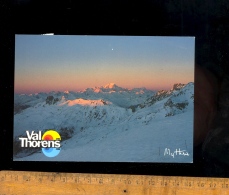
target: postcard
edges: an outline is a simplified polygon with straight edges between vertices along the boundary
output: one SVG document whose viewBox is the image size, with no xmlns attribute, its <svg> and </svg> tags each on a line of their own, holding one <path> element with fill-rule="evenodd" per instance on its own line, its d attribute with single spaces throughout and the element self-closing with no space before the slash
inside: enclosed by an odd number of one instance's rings
<svg viewBox="0 0 229 195">
<path fill-rule="evenodd" d="M 194 111 L 194 81 L 195 37 L 126 36 L 54 35 L 15 35 L 15 69 L 14 92 L 14 121 L 13 144 L 13 161 L 49 161 L 82 162 L 118 162 L 165 163 L 193 163 L 193 133 Z"/>
</svg>

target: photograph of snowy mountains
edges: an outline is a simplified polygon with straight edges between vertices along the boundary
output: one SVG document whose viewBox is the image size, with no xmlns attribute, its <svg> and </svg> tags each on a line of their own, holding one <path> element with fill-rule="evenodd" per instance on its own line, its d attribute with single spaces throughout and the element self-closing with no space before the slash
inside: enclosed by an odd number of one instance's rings
<svg viewBox="0 0 229 195">
<path fill-rule="evenodd" d="M 140 36 L 71 36 L 55 35 L 51 36 L 45 35 L 15 35 L 15 75 L 14 98 L 14 135 L 13 139 L 14 147 L 14 161 L 60 161 L 83 162 L 141 162 L 145 163 L 164 162 L 193 163 L 193 135 L 194 101 L 194 53 L 195 41 L 194 37 L 162 37 Z M 44 155 L 40 147 L 21 147 L 20 137 L 26 137 L 26 131 L 43 132 L 49 130 L 55 130 L 61 135 L 61 151 L 56 157 L 48 157 Z"/>
</svg>

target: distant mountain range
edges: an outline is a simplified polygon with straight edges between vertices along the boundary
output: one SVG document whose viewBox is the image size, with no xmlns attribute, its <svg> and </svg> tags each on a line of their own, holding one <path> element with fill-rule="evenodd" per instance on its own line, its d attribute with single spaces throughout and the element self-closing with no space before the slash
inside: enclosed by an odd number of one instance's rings
<svg viewBox="0 0 229 195">
<path fill-rule="evenodd" d="M 105 101 L 109 101 L 118 106 L 128 108 L 126 107 L 144 102 L 144 100 L 152 96 L 155 92 L 155 91 L 148 90 L 145 88 L 138 88 L 128 89 L 120 87 L 113 83 L 110 83 L 106 85 L 101 87 L 88 88 L 82 91 L 77 92 L 69 91 L 61 92 L 57 92 L 53 91 L 48 93 L 42 93 L 44 92 L 39 93 L 26 95 L 27 94 L 15 94 L 14 101 L 14 113 L 16 114 L 29 107 L 35 106 L 38 103 L 44 102 L 45 101 L 52 97 L 54 98 L 52 103 L 56 103 L 63 99 L 68 100 L 73 100 L 83 98 L 81 99 L 93 100 L 97 100 L 102 99 Z M 50 100 L 49 103 L 51 103 Z"/>
</svg>

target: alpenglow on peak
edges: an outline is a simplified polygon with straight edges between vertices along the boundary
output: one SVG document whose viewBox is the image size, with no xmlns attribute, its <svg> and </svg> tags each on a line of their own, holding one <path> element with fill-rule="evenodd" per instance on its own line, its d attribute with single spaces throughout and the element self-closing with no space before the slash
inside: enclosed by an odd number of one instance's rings
<svg viewBox="0 0 229 195">
<path fill-rule="evenodd" d="M 103 87 L 108 89 L 109 87 L 109 89 L 113 88 L 118 87 L 115 83 L 110 83 L 108 84 Z"/>
</svg>

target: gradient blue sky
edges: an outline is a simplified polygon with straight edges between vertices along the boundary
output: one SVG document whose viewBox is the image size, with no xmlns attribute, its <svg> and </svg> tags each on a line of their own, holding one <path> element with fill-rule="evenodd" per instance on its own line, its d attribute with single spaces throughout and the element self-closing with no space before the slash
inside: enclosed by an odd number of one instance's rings
<svg viewBox="0 0 229 195">
<path fill-rule="evenodd" d="M 174 83 L 186 83 L 194 81 L 194 51 L 195 39 L 192 37 L 162 37 L 140 36 L 72 36 L 55 35 L 53 36 L 41 35 L 16 35 L 15 48 L 15 93 L 30 93 L 56 91 L 63 91 L 67 90 L 76 91 L 95 86 L 103 86 L 109 83 L 115 83 L 119 86 L 128 88 L 141 87 L 145 87 L 149 89 L 170 89 Z"/>
</svg>

